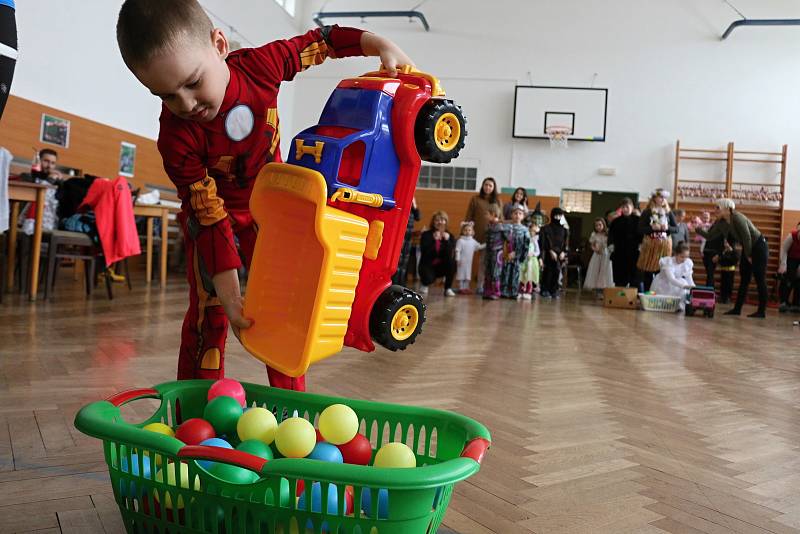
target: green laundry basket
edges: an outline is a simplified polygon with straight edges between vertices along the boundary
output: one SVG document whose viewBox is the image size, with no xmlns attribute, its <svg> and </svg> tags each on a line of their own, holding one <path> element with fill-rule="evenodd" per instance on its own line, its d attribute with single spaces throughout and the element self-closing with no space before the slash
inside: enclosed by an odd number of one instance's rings
<svg viewBox="0 0 800 534">
<path fill-rule="evenodd" d="M 318 395 L 244 383 L 248 405 L 262 406 L 275 413 L 279 421 L 295 414 L 314 422 L 325 407 L 338 402 L 349 406 L 358 414 L 362 432 L 372 443 L 373 453 L 387 441 L 401 441 L 413 448 L 419 468 L 395 469 L 322 462 L 314 460 L 279 458 L 270 461 L 239 451 L 215 447 L 187 446 L 175 438 L 141 429 L 147 424 L 160 421 L 174 427 L 188 419 L 202 416 L 211 380 L 167 382 L 150 389 L 126 391 L 83 407 L 75 417 L 75 427 L 85 434 L 101 439 L 115 495 L 127 532 L 259 534 L 329 533 L 336 534 L 434 534 L 441 523 L 455 483 L 475 474 L 490 443 L 490 434 L 482 424 L 464 416 L 446 411 Z M 236 484 L 219 479 L 195 462 L 200 459 L 231 464 L 256 472 L 260 479 L 250 484 Z M 134 425 L 123 420 L 118 406 L 143 397 L 162 401 L 156 412 L 144 422 Z M 319 482 L 322 497 L 337 493 L 335 511 L 322 498 L 322 506 L 299 507 L 295 495 L 304 494 L 304 503 L 312 503 L 312 487 Z M 353 505 L 348 502 L 349 485 L 352 489 Z M 362 498 L 369 509 L 361 511 Z"/>
</svg>

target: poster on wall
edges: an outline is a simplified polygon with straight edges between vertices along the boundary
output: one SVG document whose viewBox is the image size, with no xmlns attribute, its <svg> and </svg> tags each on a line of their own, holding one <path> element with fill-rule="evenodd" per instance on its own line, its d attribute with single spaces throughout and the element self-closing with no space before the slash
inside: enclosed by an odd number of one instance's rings
<svg viewBox="0 0 800 534">
<path fill-rule="evenodd" d="M 40 138 L 41 142 L 55 145 L 64 148 L 68 148 L 69 144 L 70 128 L 70 121 L 43 113 L 41 121 Z"/>
<path fill-rule="evenodd" d="M 122 142 L 121 145 L 119 161 L 119 176 L 129 177 L 133 177 L 134 173 L 135 158 L 136 152 L 136 145 L 130 143 Z"/>
</svg>

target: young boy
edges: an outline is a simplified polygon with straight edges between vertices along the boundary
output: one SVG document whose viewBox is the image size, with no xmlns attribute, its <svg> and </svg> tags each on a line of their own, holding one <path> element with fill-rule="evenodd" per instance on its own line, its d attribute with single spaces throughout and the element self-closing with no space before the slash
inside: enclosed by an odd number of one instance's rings
<svg viewBox="0 0 800 534">
<path fill-rule="evenodd" d="M 224 377 L 224 350 L 229 320 L 237 337 L 239 329 L 251 327 L 252 321 L 242 316 L 243 304 L 237 273 L 241 263 L 234 235 L 248 265 L 251 259 L 257 230 L 249 210 L 249 200 L 257 173 L 267 162 L 280 161 L 277 98 L 281 81 L 291 81 L 297 73 L 328 58 L 362 55 L 378 56 L 393 75 L 398 65 L 413 64 L 396 45 L 376 35 L 352 28 L 324 27 L 287 40 L 276 41 L 257 48 L 230 52 L 225 34 L 214 26 L 197 0 L 125 0 L 118 17 L 117 38 L 123 60 L 140 82 L 163 101 L 158 144 L 166 170 L 182 201 L 180 220 L 185 236 L 190 292 L 189 308 L 183 324 L 177 379 Z M 304 391 L 305 377 L 291 378 L 268 367 L 269 380 L 273 386 Z"/>
<path fill-rule="evenodd" d="M 523 205 L 515 204 L 510 211 L 511 222 L 507 224 L 508 230 L 508 238 L 505 256 L 501 274 L 501 298 L 519 299 L 521 267 L 528 260 L 528 250 L 531 245 L 531 237 L 528 228 L 522 224 L 526 211 Z"/>
<path fill-rule="evenodd" d="M 554 207 L 550 214 L 550 222 L 541 231 L 541 250 L 544 266 L 541 281 L 541 295 L 545 298 L 559 298 L 559 277 L 563 263 L 567 260 L 568 240 L 568 232 L 561 222 L 565 212 L 560 207 Z"/>
</svg>

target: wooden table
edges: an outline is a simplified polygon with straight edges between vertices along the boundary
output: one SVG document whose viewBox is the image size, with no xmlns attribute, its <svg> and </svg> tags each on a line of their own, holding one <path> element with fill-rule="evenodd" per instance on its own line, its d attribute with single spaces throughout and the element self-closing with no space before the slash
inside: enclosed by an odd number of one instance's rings
<svg viewBox="0 0 800 534">
<path fill-rule="evenodd" d="M 162 288 L 166 287 L 167 275 L 168 228 L 170 208 L 166 206 L 154 205 L 134 204 L 134 215 L 139 216 L 146 217 L 146 279 L 149 284 L 152 278 L 153 235 L 153 222 L 154 218 L 161 218 L 161 239 L 160 262 L 160 284 Z"/>
<path fill-rule="evenodd" d="M 40 260 L 45 193 L 53 186 L 19 181 L 10 179 L 8 186 L 11 211 L 9 223 L 9 251 L 7 261 L 7 288 L 13 287 L 15 258 L 16 253 L 17 227 L 21 202 L 35 202 L 36 206 L 30 279 L 30 300 L 35 302 L 38 289 L 38 273 Z"/>
</svg>

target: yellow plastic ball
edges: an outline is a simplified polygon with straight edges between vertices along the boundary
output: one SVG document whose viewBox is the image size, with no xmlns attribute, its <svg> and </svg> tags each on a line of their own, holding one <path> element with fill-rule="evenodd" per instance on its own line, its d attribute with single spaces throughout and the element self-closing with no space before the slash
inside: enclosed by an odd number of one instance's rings
<svg viewBox="0 0 800 534">
<path fill-rule="evenodd" d="M 189 489 L 189 471 L 187 463 L 180 463 L 180 487 L 184 489 Z M 166 468 L 167 473 L 166 477 L 168 486 L 177 486 L 175 463 L 169 463 Z M 167 509 L 173 509 L 172 497 L 169 492 L 165 492 L 164 505 Z M 164 469 L 160 469 L 155 476 L 155 482 L 164 483 Z M 199 477 L 195 476 L 193 487 L 195 491 L 200 491 L 200 482 Z M 177 508 L 180 509 L 184 508 L 183 496 L 179 495 L 177 501 Z M 154 495 L 156 501 L 160 502 L 159 493 L 157 490 Z"/>
<path fill-rule="evenodd" d="M 325 440 L 330 443 L 336 445 L 341 445 L 347 443 L 353 439 L 358 432 L 359 426 L 358 415 L 349 407 L 342 404 L 335 404 L 327 407 L 320 415 L 319 420 L 319 430 Z"/>
<path fill-rule="evenodd" d="M 147 425 L 142 428 L 148 431 L 158 433 L 172 437 L 176 436 L 174 430 L 166 424 L 158 422 L 154 422 Z"/>
<path fill-rule="evenodd" d="M 310 454 L 316 444 L 316 432 L 312 424 L 305 419 L 298 417 L 293 417 L 285 420 L 278 426 L 275 438 L 275 444 L 281 454 L 287 458 L 304 458 Z"/>
<path fill-rule="evenodd" d="M 391 442 L 380 448 L 376 454 L 374 461 L 374 467 L 389 468 L 412 468 L 416 467 L 416 458 L 412 450 L 408 446 L 403 443 L 395 442 Z"/>
<path fill-rule="evenodd" d="M 241 441 L 244 441 L 253 439 L 258 440 L 268 445 L 274 441 L 278 426 L 277 421 L 273 413 L 264 408 L 258 407 L 254 407 L 245 412 L 239 419 L 237 425 L 237 433 Z"/>
</svg>

